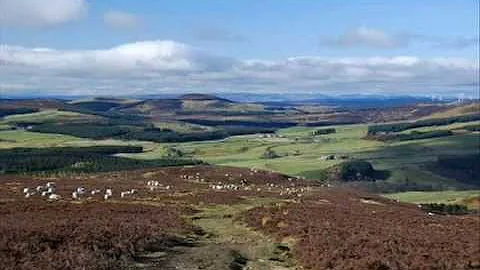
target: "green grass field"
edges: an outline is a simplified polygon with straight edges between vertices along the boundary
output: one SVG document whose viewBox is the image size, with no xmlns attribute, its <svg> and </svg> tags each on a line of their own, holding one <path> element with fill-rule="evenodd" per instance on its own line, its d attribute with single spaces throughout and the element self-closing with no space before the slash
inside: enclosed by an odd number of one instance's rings
<svg viewBox="0 0 480 270">
<path fill-rule="evenodd" d="M 435 161 L 439 155 L 458 155 L 479 153 L 480 143 L 479 135 L 472 133 L 458 134 L 448 137 L 398 142 L 383 142 L 365 139 L 367 132 L 367 125 L 352 125 L 334 126 L 336 133 L 313 136 L 312 132 L 318 128 L 308 127 L 296 127 L 278 130 L 277 137 L 270 138 L 259 135 L 253 135 L 233 136 L 223 140 L 179 143 L 160 143 L 136 141 L 106 140 L 96 140 L 84 139 L 66 135 L 37 133 L 20 130 L 8 130 L 8 122 L 23 121 L 47 121 L 72 119 L 85 116 L 80 114 L 56 111 L 44 111 L 38 113 L 10 116 L 5 118 L 0 124 L 0 148 L 25 147 L 76 146 L 109 145 L 142 145 L 146 152 L 137 154 L 122 154 L 122 156 L 139 159 L 155 159 L 165 156 L 167 147 L 176 147 L 186 154 L 212 164 L 242 167 L 252 167 L 280 172 L 291 175 L 302 176 L 311 179 L 318 179 L 322 174 L 322 170 L 343 161 L 338 159 L 332 160 L 325 160 L 321 158 L 326 155 L 343 155 L 351 159 L 363 159 L 371 162 L 377 170 L 389 170 L 392 174 L 386 181 L 392 183 L 402 183 L 407 179 L 412 182 L 424 184 L 441 186 L 445 188 L 455 188 L 460 187 L 457 181 L 439 176 L 425 169 L 422 165 Z M 475 122 L 418 129 L 423 131 L 435 129 L 457 129 L 464 125 L 469 125 Z M 156 125 L 170 128 L 190 130 L 191 126 L 187 125 L 183 126 L 176 123 L 156 123 Z M 266 160 L 263 155 L 267 148 L 272 150 L 280 157 Z M 405 193 L 405 200 L 409 200 L 410 193 Z M 425 197 L 428 202 L 435 197 Z M 394 194 L 399 196 L 403 194 Z"/>
<path fill-rule="evenodd" d="M 60 134 L 43 133 L 31 132 L 23 130 L 10 130 L 6 131 L 0 131 L 0 148 L 7 148 L 22 147 L 26 148 L 47 147 L 55 147 L 76 146 L 80 147 L 100 145 L 139 145 L 144 146 L 144 149 L 149 151 L 156 146 L 152 143 L 148 142 L 130 141 L 123 141 L 110 139 L 104 140 L 95 140 L 80 138 L 72 136 Z"/>
<path fill-rule="evenodd" d="M 53 110 L 46 110 L 38 112 L 26 114 L 12 115 L 5 117 L 0 123 L 7 123 L 5 124 L 14 123 L 38 123 L 55 122 L 77 120 L 81 120 L 79 119 L 87 120 L 91 119 L 98 118 L 97 116 L 83 114 L 74 112 Z"/>
<path fill-rule="evenodd" d="M 480 195 L 480 190 L 476 190 L 458 191 L 450 190 L 452 191 L 440 191 L 424 192 L 418 191 L 387 194 L 383 196 L 393 199 L 397 199 L 403 202 L 414 203 L 418 204 L 423 203 L 434 203 L 457 204 L 463 204 L 465 199 L 479 197 Z"/>
<path fill-rule="evenodd" d="M 364 159 L 372 162 L 376 169 L 392 171 L 391 177 L 387 181 L 394 183 L 401 183 L 406 179 L 420 183 L 441 185 L 452 187 L 456 186 L 456 181 L 438 176 L 422 168 L 423 163 L 434 162 L 439 155 L 464 154 L 478 153 L 480 143 L 477 134 L 462 134 L 449 137 L 401 142 L 387 143 L 364 139 L 367 131 L 367 125 L 350 125 L 348 126 L 336 126 L 337 133 L 317 136 L 310 135 L 315 128 L 303 127 L 298 127 L 283 129 L 277 133 L 284 137 L 278 138 L 264 138 L 258 135 L 234 136 L 224 140 L 170 144 L 161 144 L 165 146 L 174 146 L 186 153 L 193 153 L 193 156 L 213 164 L 243 167 L 252 167 L 271 170 L 293 175 L 303 176 L 313 179 L 318 178 L 322 170 L 341 162 L 341 160 L 322 160 L 322 156 L 330 154 L 337 155 L 345 155 L 351 158 Z M 146 153 L 129 155 L 134 158 L 150 159 L 157 158 L 164 154 L 164 147 L 157 147 Z M 272 159 L 263 159 L 263 154 L 268 147 L 277 153 L 281 157 Z"/>
</svg>

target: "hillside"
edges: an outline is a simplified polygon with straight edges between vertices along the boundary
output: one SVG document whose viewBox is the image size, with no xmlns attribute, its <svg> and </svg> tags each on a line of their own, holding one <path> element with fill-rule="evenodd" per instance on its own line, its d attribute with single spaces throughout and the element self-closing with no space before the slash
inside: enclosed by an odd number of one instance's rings
<svg viewBox="0 0 480 270">
<path fill-rule="evenodd" d="M 195 166 L 191 167 L 157 168 L 118 172 L 38 177 L 0 175 L 0 195 L 8 200 L 0 204 L 0 246 L 0 258 L 7 269 L 18 267 L 31 269 L 30 265 L 64 268 L 71 263 L 90 269 L 118 268 L 194 269 L 200 265 L 204 270 L 228 269 L 233 265 L 254 269 L 297 269 L 301 267 L 316 269 L 423 269 L 475 269 L 480 263 L 477 256 L 480 247 L 474 236 L 479 220 L 477 215 L 450 216 L 432 215 L 415 206 L 347 189 L 322 187 L 311 182 L 266 171 L 227 167 Z M 58 199 L 48 199 L 38 194 L 25 198 L 22 193 L 24 187 L 35 187 L 49 182 L 55 182 Z M 113 191 L 112 197 L 104 201 L 102 193 L 90 195 L 90 191 L 103 190 L 110 187 Z M 89 193 L 73 199 L 71 192 L 81 185 Z M 135 194 L 120 195 L 121 191 L 135 189 Z"/>
<path fill-rule="evenodd" d="M 446 107 L 447 109 L 442 111 L 431 114 L 424 117 L 422 119 L 442 118 L 456 116 L 463 115 L 480 113 L 480 103 L 478 102 L 473 102 L 475 103 L 453 105 L 447 106 Z"/>
</svg>

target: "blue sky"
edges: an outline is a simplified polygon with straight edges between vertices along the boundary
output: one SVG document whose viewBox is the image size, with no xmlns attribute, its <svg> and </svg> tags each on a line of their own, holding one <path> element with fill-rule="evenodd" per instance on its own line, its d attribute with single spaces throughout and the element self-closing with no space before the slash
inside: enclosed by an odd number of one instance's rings
<svg viewBox="0 0 480 270">
<path fill-rule="evenodd" d="M 6 93 L 87 94 L 145 94 L 181 91 L 190 92 L 219 92 L 224 91 L 281 93 L 294 91 L 327 94 L 369 94 L 476 95 L 479 83 L 478 72 L 479 0 L 367 1 L 312 1 L 263 0 L 196 1 L 70 0 L 1 0 L 0 5 L 0 64 L 1 91 Z"/>
</svg>

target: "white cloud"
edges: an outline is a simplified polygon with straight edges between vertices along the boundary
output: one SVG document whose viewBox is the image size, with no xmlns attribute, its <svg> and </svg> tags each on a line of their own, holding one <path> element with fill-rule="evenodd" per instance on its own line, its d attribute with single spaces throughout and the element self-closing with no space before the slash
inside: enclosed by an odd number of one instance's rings
<svg viewBox="0 0 480 270">
<path fill-rule="evenodd" d="M 134 14 L 121 11 L 113 10 L 109 10 L 111 11 L 106 12 L 103 17 L 104 23 L 108 26 L 113 28 L 130 30 L 135 28 L 139 26 L 141 23 L 141 18 L 138 16 Z"/>
<path fill-rule="evenodd" d="M 86 0 L 0 0 L 0 25 L 8 25 L 21 26 L 38 27 L 56 25 L 66 23 L 70 21 L 80 19 L 87 11 L 87 5 Z"/>
<path fill-rule="evenodd" d="M 4 87 L 4 91 L 24 91 L 21 89 L 47 89 L 48 93 L 76 94 L 80 93 L 109 95 L 148 94 L 161 92 L 194 91 L 261 91 L 265 92 L 318 91 L 324 93 L 368 93 L 378 91 L 384 93 L 447 94 L 463 86 L 473 92 L 478 85 L 478 61 L 459 58 L 438 58 L 426 59 L 410 56 L 386 57 L 351 58 L 293 57 L 278 61 L 252 60 L 243 60 L 209 54 L 184 44 L 171 41 L 144 41 L 120 45 L 112 48 L 100 50 L 59 50 L 44 48 L 29 48 L 4 45 L 0 48 L 0 80 L 5 85 L 22 85 L 22 87 Z"/>
</svg>

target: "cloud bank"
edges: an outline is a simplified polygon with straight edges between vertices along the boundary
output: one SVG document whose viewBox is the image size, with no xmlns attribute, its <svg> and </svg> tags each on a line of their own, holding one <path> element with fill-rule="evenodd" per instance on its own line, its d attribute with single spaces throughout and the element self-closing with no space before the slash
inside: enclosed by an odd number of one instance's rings
<svg viewBox="0 0 480 270">
<path fill-rule="evenodd" d="M 0 89 L 6 94 L 38 91 L 37 94 L 106 95 L 119 95 L 152 94 L 164 92 L 190 92 L 194 91 L 213 92 L 225 91 L 282 93 L 283 92 L 315 92 L 327 94 L 346 93 L 421 94 L 453 94 L 460 89 L 467 89 L 467 95 L 478 89 L 478 61 L 459 58 L 437 58 L 425 59 L 411 56 L 351 58 L 295 57 L 273 61 L 255 59 L 245 60 L 213 55 L 179 42 L 160 40 L 124 44 L 111 48 L 99 50 L 59 50 L 48 48 L 32 48 L 4 45 L 0 48 Z"/>
<path fill-rule="evenodd" d="M 0 0 L 0 26 L 14 26 L 41 27 L 62 24 L 79 19 L 87 13 L 87 4 L 86 0 L 4 0 Z"/>
</svg>

